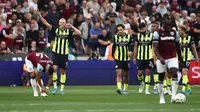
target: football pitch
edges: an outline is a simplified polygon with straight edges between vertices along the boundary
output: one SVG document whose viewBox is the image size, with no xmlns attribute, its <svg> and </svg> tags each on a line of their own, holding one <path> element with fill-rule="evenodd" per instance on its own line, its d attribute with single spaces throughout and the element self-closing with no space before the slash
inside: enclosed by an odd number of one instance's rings
<svg viewBox="0 0 200 112">
<path fill-rule="evenodd" d="M 192 86 L 193 94 L 186 96 L 187 100 L 185 104 L 174 104 L 170 103 L 170 96 L 166 95 L 166 104 L 162 105 L 159 104 L 158 94 L 144 95 L 146 94 L 138 94 L 138 86 L 129 86 L 129 95 L 120 95 L 116 93 L 116 86 L 65 86 L 65 95 L 60 95 L 58 91 L 58 95 L 53 95 L 49 92 L 47 97 L 33 97 L 32 88 L 30 87 L 0 87 L 0 112 L 200 112 L 200 86 Z M 151 90 L 152 93 L 152 87 Z"/>
</svg>

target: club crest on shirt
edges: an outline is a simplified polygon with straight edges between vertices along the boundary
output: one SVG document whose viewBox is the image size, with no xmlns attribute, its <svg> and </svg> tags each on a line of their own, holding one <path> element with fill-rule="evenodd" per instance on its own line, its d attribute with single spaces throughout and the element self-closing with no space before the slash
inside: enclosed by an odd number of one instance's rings
<svg viewBox="0 0 200 112">
<path fill-rule="evenodd" d="M 170 35 L 174 36 L 174 31 L 173 33 L 171 30 Z"/>
</svg>

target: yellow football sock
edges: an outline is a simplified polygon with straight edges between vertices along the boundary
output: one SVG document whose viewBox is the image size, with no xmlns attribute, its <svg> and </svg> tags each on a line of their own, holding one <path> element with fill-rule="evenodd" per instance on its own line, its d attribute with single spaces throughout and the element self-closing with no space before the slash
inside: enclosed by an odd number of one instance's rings
<svg viewBox="0 0 200 112">
<path fill-rule="evenodd" d="M 121 82 L 117 82 L 117 87 L 118 89 L 122 89 L 122 83 Z"/>
<path fill-rule="evenodd" d="M 57 88 L 57 73 L 55 71 L 53 74 L 53 84 L 54 88 Z"/>
<path fill-rule="evenodd" d="M 149 89 L 150 85 L 150 75 L 146 75 L 145 79 L 145 83 L 146 84 L 145 87 L 146 85 L 146 89 Z"/>
<path fill-rule="evenodd" d="M 61 90 L 63 90 L 66 82 L 66 74 L 61 74 L 60 82 L 61 84 Z"/>
<path fill-rule="evenodd" d="M 165 91 L 167 90 L 167 83 L 165 78 L 163 82 L 163 88 L 164 86 L 163 91 Z"/>
<path fill-rule="evenodd" d="M 182 78 L 182 91 L 185 91 L 188 81 L 188 79 L 187 75 L 183 75 Z"/>
<path fill-rule="evenodd" d="M 166 82 L 167 84 L 167 90 L 170 90 L 171 88 L 172 78 L 167 78 Z"/>
<path fill-rule="evenodd" d="M 158 74 L 154 74 L 154 86 L 158 87 L 157 86 L 158 80 Z"/>
<path fill-rule="evenodd" d="M 124 84 L 124 90 L 127 90 L 128 88 L 128 84 Z"/>
</svg>

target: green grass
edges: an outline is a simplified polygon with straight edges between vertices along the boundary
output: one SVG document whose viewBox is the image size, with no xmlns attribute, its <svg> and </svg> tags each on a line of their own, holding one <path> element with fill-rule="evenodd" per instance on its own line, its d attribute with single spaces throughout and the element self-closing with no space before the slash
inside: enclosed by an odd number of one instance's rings
<svg viewBox="0 0 200 112">
<path fill-rule="evenodd" d="M 170 96 L 166 96 L 166 104 L 160 106 L 159 102 L 158 95 L 150 94 L 152 95 L 138 94 L 138 86 L 129 86 L 129 95 L 118 95 L 115 90 L 116 90 L 116 86 L 66 86 L 65 90 L 66 94 L 64 95 L 56 94 L 58 95 L 53 95 L 49 93 L 49 97 L 33 97 L 32 88 L 30 87 L 0 87 L 0 112 L 200 112 L 200 86 L 192 86 L 193 91 L 193 95 L 187 95 L 187 100 L 185 104 L 170 104 Z"/>
</svg>

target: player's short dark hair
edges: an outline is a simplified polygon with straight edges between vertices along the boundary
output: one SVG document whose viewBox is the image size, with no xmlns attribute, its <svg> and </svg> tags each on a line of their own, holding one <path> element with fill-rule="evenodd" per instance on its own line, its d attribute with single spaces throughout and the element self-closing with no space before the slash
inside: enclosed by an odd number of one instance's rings
<svg viewBox="0 0 200 112">
<path fill-rule="evenodd" d="M 54 71 L 54 70 L 53 66 L 50 66 L 48 72 L 51 76 L 52 75 Z"/>
<path fill-rule="evenodd" d="M 125 29 L 125 26 L 122 24 L 118 24 L 117 27 L 118 28 L 119 27 L 123 27 L 121 28 Z"/>
<path fill-rule="evenodd" d="M 139 24 L 139 29 L 146 27 L 146 23 L 144 22 L 143 22 Z"/>
</svg>

